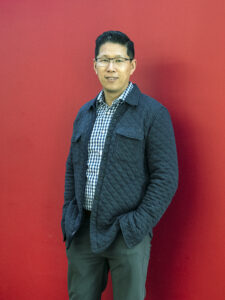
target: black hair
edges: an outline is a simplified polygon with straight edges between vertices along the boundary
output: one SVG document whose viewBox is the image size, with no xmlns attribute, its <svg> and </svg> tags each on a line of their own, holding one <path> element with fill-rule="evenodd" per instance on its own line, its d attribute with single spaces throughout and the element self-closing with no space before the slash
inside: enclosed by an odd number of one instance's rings
<svg viewBox="0 0 225 300">
<path fill-rule="evenodd" d="M 97 37 L 96 41 L 95 54 L 95 59 L 98 56 L 100 47 L 107 42 L 116 43 L 123 45 L 127 47 L 127 54 L 132 60 L 134 57 L 134 44 L 129 38 L 127 35 L 119 31 L 105 31 L 107 32 L 103 32 L 101 35 Z"/>
</svg>

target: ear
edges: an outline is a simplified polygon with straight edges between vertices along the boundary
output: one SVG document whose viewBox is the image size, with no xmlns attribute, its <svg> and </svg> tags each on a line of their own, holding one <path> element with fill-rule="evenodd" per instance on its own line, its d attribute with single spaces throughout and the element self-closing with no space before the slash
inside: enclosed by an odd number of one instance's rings
<svg viewBox="0 0 225 300">
<path fill-rule="evenodd" d="M 97 75 L 97 69 L 96 60 L 94 58 L 93 63 L 94 70 L 96 73 Z"/>
<path fill-rule="evenodd" d="M 136 59 L 133 59 L 131 62 L 131 66 L 130 75 L 132 75 L 136 69 L 137 62 Z"/>
</svg>

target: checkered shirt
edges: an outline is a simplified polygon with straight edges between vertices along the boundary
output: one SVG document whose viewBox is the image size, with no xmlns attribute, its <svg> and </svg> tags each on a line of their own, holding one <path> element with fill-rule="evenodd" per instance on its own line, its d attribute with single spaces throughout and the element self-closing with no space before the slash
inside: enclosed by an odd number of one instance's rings
<svg viewBox="0 0 225 300">
<path fill-rule="evenodd" d="M 91 135 L 88 146 L 88 156 L 87 169 L 86 173 L 87 179 L 85 191 L 85 195 L 84 208 L 89 211 L 92 209 L 92 205 L 95 193 L 95 189 L 97 184 L 100 165 L 106 137 L 111 119 L 117 108 L 120 104 L 124 102 L 128 94 L 132 90 L 133 86 L 132 82 L 130 82 L 127 88 L 118 98 L 114 100 L 111 106 L 107 105 L 104 99 L 104 94 L 103 89 L 99 94 L 96 102 L 97 114 L 96 118 Z"/>
</svg>

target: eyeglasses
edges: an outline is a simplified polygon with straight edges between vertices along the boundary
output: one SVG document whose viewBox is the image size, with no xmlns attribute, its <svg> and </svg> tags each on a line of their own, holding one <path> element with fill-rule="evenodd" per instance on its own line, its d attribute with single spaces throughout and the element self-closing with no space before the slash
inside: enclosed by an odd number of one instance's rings
<svg viewBox="0 0 225 300">
<path fill-rule="evenodd" d="M 109 65 L 110 61 L 112 61 L 114 66 L 117 67 L 122 67 L 126 62 L 127 61 L 131 61 L 134 59 L 121 57 L 117 57 L 115 58 L 96 58 L 96 63 L 97 61 L 98 66 L 103 67 L 107 67 Z"/>
</svg>

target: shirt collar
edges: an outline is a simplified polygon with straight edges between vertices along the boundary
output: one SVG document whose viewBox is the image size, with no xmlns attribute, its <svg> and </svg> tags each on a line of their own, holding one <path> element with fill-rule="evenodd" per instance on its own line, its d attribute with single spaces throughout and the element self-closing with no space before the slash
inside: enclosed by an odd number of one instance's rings
<svg viewBox="0 0 225 300">
<path fill-rule="evenodd" d="M 126 96 L 125 102 L 133 106 L 137 106 L 139 101 L 139 97 L 141 96 L 141 92 L 138 87 L 137 85 L 132 83 L 133 88 L 132 89 L 130 93 L 129 93 L 127 98 Z M 99 94 L 96 97 L 85 104 L 86 109 L 88 110 L 93 107 L 96 107 L 97 98 Z"/>
<path fill-rule="evenodd" d="M 133 84 L 131 81 L 128 86 L 122 94 L 112 102 L 115 103 L 119 102 L 119 100 L 125 101 L 127 96 L 132 89 L 133 88 Z M 96 101 L 96 105 L 98 108 L 101 104 L 105 103 L 104 91 L 102 90 L 101 90 L 97 97 Z"/>
</svg>

